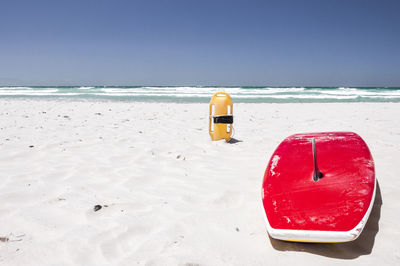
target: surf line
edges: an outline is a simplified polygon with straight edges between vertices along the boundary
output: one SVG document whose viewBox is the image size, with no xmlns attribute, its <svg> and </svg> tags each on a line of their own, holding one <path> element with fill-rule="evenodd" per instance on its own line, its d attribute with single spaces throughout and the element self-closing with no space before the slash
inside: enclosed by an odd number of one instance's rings
<svg viewBox="0 0 400 266">
<path fill-rule="evenodd" d="M 313 155 L 314 165 L 313 180 L 316 181 L 317 181 L 323 177 L 323 173 L 319 171 L 317 163 L 317 156 L 316 147 L 315 138 L 312 138 L 312 147 Z"/>
</svg>

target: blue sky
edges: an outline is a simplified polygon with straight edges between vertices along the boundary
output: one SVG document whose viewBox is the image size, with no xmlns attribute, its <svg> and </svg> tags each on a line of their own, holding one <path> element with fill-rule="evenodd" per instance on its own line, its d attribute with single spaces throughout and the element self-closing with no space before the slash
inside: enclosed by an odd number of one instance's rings
<svg viewBox="0 0 400 266">
<path fill-rule="evenodd" d="M 249 85 L 284 86 L 400 86 L 400 1 L 379 0 L 371 1 L 340 0 L 220 1 L 197 1 L 193 0 L 177 1 L 67 0 L 37 1 L 0 0 L 0 85 Z"/>
</svg>

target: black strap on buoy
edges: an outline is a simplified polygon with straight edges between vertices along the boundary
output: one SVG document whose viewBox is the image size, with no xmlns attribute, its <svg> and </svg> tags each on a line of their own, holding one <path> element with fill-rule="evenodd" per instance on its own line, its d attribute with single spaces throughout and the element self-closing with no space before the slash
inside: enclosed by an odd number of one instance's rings
<svg viewBox="0 0 400 266">
<path fill-rule="evenodd" d="M 214 123 L 217 124 L 233 124 L 233 116 L 231 115 L 228 115 L 224 116 L 214 116 L 213 119 Z"/>
</svg>

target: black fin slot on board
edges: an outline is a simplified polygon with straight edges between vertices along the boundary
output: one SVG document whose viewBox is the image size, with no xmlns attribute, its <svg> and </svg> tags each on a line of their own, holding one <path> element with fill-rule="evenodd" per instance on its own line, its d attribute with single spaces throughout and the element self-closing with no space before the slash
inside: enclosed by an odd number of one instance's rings
<svg viewBox="0 0 400 266">
<path fill-rule="evenodd" d="M 325 175 L 320 171 L 319 170 L 317 163 L 317 153 L 316 149 L 315 138 L 313 138 L 312 141 L 312 148 L 313 152 L 314 166 L 313 179 L 314 181 L 318 181 L 320 179 Z"/>
</svg>

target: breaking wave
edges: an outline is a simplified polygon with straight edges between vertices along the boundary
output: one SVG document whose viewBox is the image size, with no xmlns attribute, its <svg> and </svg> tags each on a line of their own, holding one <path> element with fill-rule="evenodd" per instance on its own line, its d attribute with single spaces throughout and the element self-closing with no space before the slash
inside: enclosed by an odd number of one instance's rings
<svg viewBox="0 0 400 266">
<path fill-rule="evenodd" d="M 332 87 L 215 87 L 193 87 L 187 86 L 179 87 L 165 86 L 157 87 L 145 86 L 141 87 L 123 86 L 89 86 L 59 87 L 21 87 L 0 87 L 0 98 L 68 98 L 124 100 L 131 101 L 191 102 L 208 102 L 215 92 L 222 91 L 229 93 L 235 102 L 266 102 L 270 103 L 295 102 L 400 102 L 400 88 L 388 88 L 384 87 L 380 88 Z"/>
</svg>

